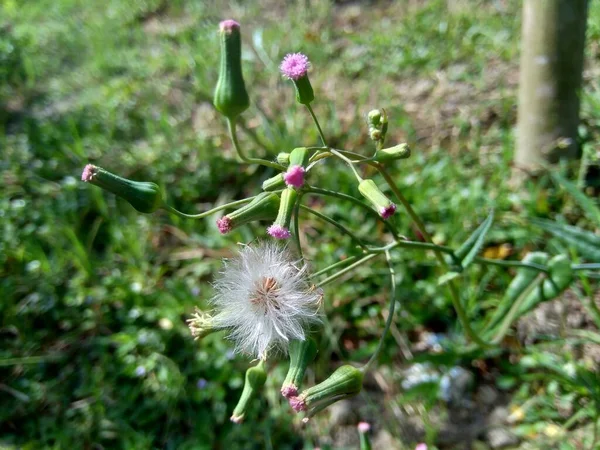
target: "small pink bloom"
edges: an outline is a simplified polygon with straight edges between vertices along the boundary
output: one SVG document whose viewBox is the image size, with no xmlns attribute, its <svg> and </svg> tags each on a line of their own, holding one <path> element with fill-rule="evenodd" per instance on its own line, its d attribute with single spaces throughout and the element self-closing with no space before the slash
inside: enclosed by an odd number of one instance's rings
<svg viewBox="0 0 600 450">
<path fill-rule="evenodd" d="M 230 421 L 237 424 L 241 424 L 243 421 L 244 417 L 242 416 L 231 416 L 230 419 Z"/>
<path fill-rule="evenodd" d="M 280 225 L 276 224 L 274 224 L 267 229 L 268 234 L 277 239 L 286 239 L 290 237 L 291 235 L 290 231 L 284 227 Z"/>
<path fill-rule="evenodd" d="M 297 80 L 305 76 L 306 76 L 309 66 L 309 62 L 308 57 L 301 53 L 293 53 L 285 56 L 280 66 L 280 70 L 283 75 L 288 78 L 293 80 Z"/>
<path fill-rule="evenodd" d="M 230 19 L 222 21 L 219 25 L 220 31 L 229 33 L 234 29 L 238 29 L 240 28 L 240 24 L 234 20 Z"/>
<path fill-rule="evenodd" d="M 217 225 L 218 228 L 221 234 L 225 234 L 229 233 L 232 229 L 231 219 L 227 216 L 223 216 L 223 217 L 219 219 L 216 221 Z"/>
<path fill-rule="evenodd" d="M 428 450 L 428 446 L 424 443 L 419 443 L 415 448 L 415 450 Z"/>
<path fill-rule="evenodd" d="M 82 178 L 81 176 L 82 181 L 86 182 L 90 182 L 96 173 L 97 168 L 91 164 L 87 164 L 89 165 L 86 165 L 82 173 Z"/>
<path fill-rule="evenodd" d="M 306 410 L 306 405 L 304 401 L 301 397 L 292 397 L 288 399 L 289 401 L 290 406 L 297 412 L 304 411 Z"/>
<path fill-rule="evenodd" d="M 284 175 L 284 180 L 287 185 L 292 187 L 299 188 L 303 186 L 304 182 L 305 170 L 302 166 L 298 165 L 292 165 L 287 171 Z"/>
<path fill-rule="evenodd" d="M 296 397 L 298 394 L 298 390 L 296 386 L 292 384 L 284 386 L 283 386 L 281 390 L 282 395 L 286 398 Z"/>
<path fill-rule="evenodd" d="M 357 427 L 359 432 L 364 434 L 365 433 L 369 432 L 369 431 L 371 427 L 369 423 L 365 422 L 359 422 L 358 426 Z"/>
<path fill-rule="evenodd" d="M 390 217 L 395 213 L 396 209 L 396 205 L 392 203 L 388 206 L 380 209 L 380 212 L 379 210 L 381 216 L 384 220 L 389 218 Z"/>
</svg>

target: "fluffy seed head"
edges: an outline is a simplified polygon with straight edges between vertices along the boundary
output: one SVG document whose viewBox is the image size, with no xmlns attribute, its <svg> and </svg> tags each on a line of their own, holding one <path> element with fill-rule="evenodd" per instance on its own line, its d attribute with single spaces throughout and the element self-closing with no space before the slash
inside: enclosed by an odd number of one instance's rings
<svg viewBox="0 0 600 450">
<path fill-rule="evenodd" d="M 391 204 L 385 207 L 380 209 L 380 214 L 381 216 L 384 220 L 389 218 L 390 217 L 395 213 L 396 209 L 396 205 L 392 203 Z"/>
<path fill-rule="evenodd" d="M 97 169 L 95 165 L 87 164 L 84 169 L 82 173 L 82 178 L 81 176 L 82 181 L 86 182 L 90 182 L 95 174 L 96 174 Z"/>
<path fill-rule="evenodd" d="M 288 239 L 291 235 L 290 231 L 286 228 L 282 226 L 277 224 L 272 224 L 267 230 L 268 234 L 277 239 Z"/>
<path fill-rule="evenodd" d="M 287 171 L 284 175 L 284 180 L 287 185 L 293 187 L 298 188 L 303 187 L 305 174 L 305 170 L 302 166 L 298 165 L 292 165 Z"/>
<path fill-rule="evenodd" d="M 306 75 L 310 64 L 307 56 L 301 53 L 294 53 L 286 55 L 280 65 L 280 70 L 283 75 L 288 78 L 294 80 L 298 80 Z"/>
<path fill-rule="evenodd" d="M 212 300 L 215 312 L 212 323 L 217 328 L 225 328 L 230 330 L 229 338 L 235 342 L 237 350 L 265 359 L 268 349 L 278 349 L 285 351 L 291 339 L 305 340 L 305 328 L 311 323 L 319 321 L 318 313 L 321 297 L 320 292 L 307 283 L 306 266 L 301 267 L 291 259 L 289 252 L 283 247 L 273 243 L 262 243 L 255 246 L 244 246 L 237 258 L 225 262 L 224 268 L 214 285 L 216 292 Z"/>
<path fill-rule="evenodd" d="M 226 216 L 224 216 L 216 221 L 218 229 L 221 234 L 225 234 L 229 233 L 232 229 L 231 219 Z"/>
</svg>

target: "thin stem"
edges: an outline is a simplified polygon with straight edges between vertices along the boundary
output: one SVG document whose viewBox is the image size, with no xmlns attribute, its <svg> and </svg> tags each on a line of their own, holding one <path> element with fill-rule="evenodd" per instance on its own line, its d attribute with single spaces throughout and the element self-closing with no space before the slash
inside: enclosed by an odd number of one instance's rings
<svg viewBox="0 0 600 450">
<path fill-rule="evenodd" d="M 338 222 L 331 218 L 319 212 L 314 210 L 309 207 L 304 205 L 300 205 L 300 208 L 307 211 L 312 214 L 321 219 L 333 225 L 341 231 L 349 236 L 358 243 L 360 247 L 366 250 L 367 248 L 363 241 L 352 232 L 346 228 Z"/>
<path fill-rule="evenodd" d="M 317 287 L 322 287 L 339 278 L 354 269 L 376 257 L 379 254 L 369 254 L 364 257 L 349 266 L 334 274 L 328 277 L 317 284 Z"/>
<path fill-rule="evenodd" d="M 390 274 L 391 286 L 390 302 L 387 319 L 381 336 L 375 351 L 367 363 L 362 369 L 363 372 L 367 372 L 379 355 L 383 346 L 385 338 L 388 333 L 394 317 L 396 299 L 396 285 L 395 272 L 391 260 L 390 252 L 386 250 L 385 254 Z"/>
<path fill-rule="evenodd" d="M 303 193 L 300 192 L 296 201 L 294 212 L 294 236 L 298 252 L 301 259 L 303 259 L 303 254 L 300 240 L 299 219 L 299 211 L 301 204 L 300 204 L 302 197 Z"/>
<path fill-rule="evenodd" d="M 533 269 L 545 273 L 549 273 L 549 267 L 539 264 L 519 261 L 507 260 L 494 259 L 479 257 L 475 257 L 473 261 L 481 264 L 492 265 L 505 267 L 509 267 L 524 268 Z"/>
<path fill-rule="evenodd" d="M 277 163 L 270 161 L 258 158 L 250 158 L 246 156 L 242 149 L 240 145 L 237 137 L 236 124 L 235 120 L 227 119 L 229 133 L 235 149 L 240 159 L 245 162 L 249 164 L 258 164 L 273 168 L 280 171 L 286 171 L 285 167 Z"/>
<path fill-rule="evenodd" d="M 358 259 L 358 255 L 354 255 L 343 260 L 337 261 L 337 262 L 330 265 L 319 271 L 312 274 L 308 277 L 310 279 L 315 278 L 338 267 L 345 265 L 354 261 Z"/>
<path fill-rule="evenodd" d="M 323 146 L 327 147 L 326 140 L 324 134 L 313 110 L 310 104 L 306 104 L 306 106 L 318 130 Z"/>
<path fill-rule="evenodd" d="M 232 208 L 248 203 L 254 199 L 254 197 L 250 197 L 245 199 L 239 200 L 222 205 L 219 206 L 199 214 L 187 214 L 180 211 L 168 205 L 164 205 L 162 208 L 180 217 L 190 219 L 200 219 L 211 215 L 217 212 L 225 209 Z"/>
<path fill-rule="evenodd" d="M 385 180 L 394 194 L 407 211 L 409 215 L 427 242 L 433 243 L 431 238 L 425 227 L 423 222 L 403 195 L 386 169 L 381 164 L 374 164 Z M 489 346 L 474 332 L 469 323 L 468 318 L 461 302 L 459 294 L 454 282 L 451 279 L 447 284 L 450 291 L 453 305 L 459 319 L 468 337 L 479 346 L 484 348 Z M 442 267 L 448 267 L 448 265 L 443 257 L 442 253 L 438 250 L 434 250 L 435 256 Z"/>
<path fill-rule="evenodd" d="M 571 267 L 573 271 L 592 270 L 600 270 L 600 263 L 586 263 L 584 264 L 573 264 Z"/>
<path fill-rule="evenodd" d="M 355 176 L 359 182 L 359 183 L 363 181 L 363 180 L 354 166 L 354 163 L 348 158 L 336 150 L 330 149 L 330 152 L 337 157 L 347 163 L 347 164 L 351 169 Z"/>
</svg>

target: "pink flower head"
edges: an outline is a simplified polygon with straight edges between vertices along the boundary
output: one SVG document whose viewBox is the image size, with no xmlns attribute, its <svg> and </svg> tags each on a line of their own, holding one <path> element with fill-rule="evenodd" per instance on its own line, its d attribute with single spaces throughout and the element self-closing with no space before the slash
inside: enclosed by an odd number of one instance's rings
<svg viewBox="0 0 600 450">
<path fill-rule="evenodd" d="M 396 209 L 396 205 L 393 203 L 389 204 L 391 205 L 381 208 L 379 212 L 381 216 L 384 220 L 389 218 L 390 217 L 395 213 Z"/>
<path fill-rule="evenodd" d="M 301 53 L 295 53 L 291 54 L 287 54 L 280 65 L 280 70 L 283 75 L 288 78 L 294 80 L 298 80 L 306 75 L 310 64 L 307 56 Z"/>
<path fill-rule="evenodd" d="M 428 450 L 428 446 L 424 443 L 419 443 L 415 448 L 415 450 Z"/>
<path fill-rule="evenodd" d="M 294 165 L 289 167 L 287 171 L 284 175 L 284 180 L 287 185 L 292 187 L 299 188 L 303 186 L 304 182 L 305 170 L 302 166 L 298 165 Z"/>
<path fill-rule="evenodd" d="M 359 432 L 363 434 L 369 432 L 371 428 L 370 424 L 367 422 L 359 422 L 358 426 L 357 427 Z"/>
<path fill-rule="evenodd" d="M 232 223 L 231 219 L 227 216 L 224 216 L 216 221 L 218 229 L 221 234 L 225 234 L 229 233 L 232 229 Z"/>
<path fill-rule="evenodd" d="M 292 384 L 288 384 L 290 385 L 283 386 L 281 390 L 281 392 L 284 397 L 289 399 L 293 397 L 297 397 L 298 393 L 298 390 L 296 386 Z"/>
<path fill-rule="evenodd" d="M 95 174 L 96 174 L 97 170 L 96 166 L 89 164 L 87 164 L 84 169 L 82 173 L 82 178 L 81 176 L 82 181 L 86 182 L 90 182 Z"/>
<path fill-rule="evenodd" d="M 220 31 L 224 32 L 231 33 L 233 29 L 238 29 L 240 28 L 240 24 L 234 20 L 230 19 L 222 21 L 219 25 Z"/>
<path fill-rule="evenodd" d="M 286 228 L 282 226 L 277 224 L 274 224 L 267 229 L 268 234 L 277 239 L 286 239 L 290 237 L 291 235 L 290 231 Z"/>
<path fill-rule="evenodd" d="M 290 406 L 297 412 L 304 411 L 306 410 L 306 405 L 304 401 L 301 397 L 292 397 L 288 399 L 289 401 Z"/>
</svg>

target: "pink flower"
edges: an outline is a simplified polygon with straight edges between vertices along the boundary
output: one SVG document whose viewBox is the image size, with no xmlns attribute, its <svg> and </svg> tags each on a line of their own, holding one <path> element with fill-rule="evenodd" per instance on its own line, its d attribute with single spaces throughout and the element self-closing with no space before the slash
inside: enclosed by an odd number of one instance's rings
<svg viewBox="0 0 600 450">
<path fill-rule="evenodd" d="M 288 399 L 289 401 L 290 406 L 297 412 L 304 411 L 306 410 L 306 405 L 304 401 L 301 397 L 292 397 Z"/>
<path fill-rule="evenodd" d="M 384 220 L 389 218 L 390 217 L 395 213 L 396 209 L 396 205 L 392 203 L 391 204 L 385 207 L 381 208 L 379 212 L 381 216 Z"/>
<path fill-rule="evenodd" d="M 303 186 L 304 182 L 305 170 L 302 166 L 298 165 L 292 165 L 287 171 L 284 175 L 284 180 L 287 185 L 292 187 L 299 188 Z"/>
<path fill-rule="evenodd" d="M 297 397 L 298 393 L 298 391 L 297 387 L 292 384 L 282 387 L 281 392 L 282 396 L 286 398 Z"/>
<path fill-rule="evenodd" d="M 358 426 L 357 427 L 359 432 L 363 434 L 369 432 L 369 431 L 371 427 L 369 423 L 367 422 L 359 422 Z"/>
<path fill-rule="evenodd" d="M 86 182 L 90 182 L 97 171 L 96 167 L 90 164 L 89 164 L 87 165 L 86 165 L 82 173 L 82 178 L 81 176 L 82 181 Z"/>
<path fill-rule="evenodd" d="M 240 28 L 240 24 L 234 20 L 230 19 L 222 21 L 219 25 L 220 31 L 229 33 L 234 29 L 238 29 Z"/>
<path fill-rule="evenodd" d="M 281 225 L 274 224 L 267 229 L 268 234 L 277 239 L 286 239 L 290 237 L 291 235 L 290 231 Z"/>
<path fill-rule="evenodd" d="M 288 78 L 293 80 L 297 80 L 305 76 L 306 76 L 309 66 L 309 61 L 307 56 L 301 53 L 293 53 L 285 56 L 280 66 L 280 70 L 283 75 Z"/>
<path fill-rule="evenodd" d="M 218 229 L 221 234 L 225 234 L 229 233 L 232 229 L 231 219 L 226 216 L 224 216 L 216 221 Z"/>
<path fill-rule="evenodd" d="M 428 446 L 424 443 L 419 443 L 415 448 L 415 450 L 428 450 Z"/>
</svg>

